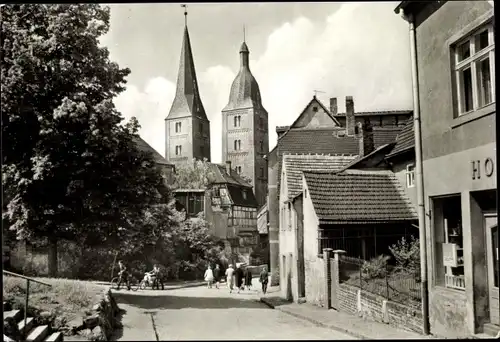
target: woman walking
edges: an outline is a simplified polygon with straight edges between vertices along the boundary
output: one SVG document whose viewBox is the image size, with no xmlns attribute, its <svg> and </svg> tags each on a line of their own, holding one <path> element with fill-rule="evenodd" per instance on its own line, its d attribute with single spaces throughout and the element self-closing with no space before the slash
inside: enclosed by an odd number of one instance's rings
<svg viewBox="0 0 500 342">
<path fill-rule="evenodd" d="M 232 266 L 232 264 L 230 264 L 228 268 L 227 268 L 225 273 L 226 277 L 227 284 L 230 290 L 230 293 L 232 293 L 233 287 L 233 278 L 234 270 Z"/>
<path fill-rule="evenodd" d="M 216 264 L 216 266 L 214 270 L 213 269 L 214 279 L 215 285 L 217 289 L 219 289 L 219 285 L 221 273 L 221 268 L 220 270 L 219 264 Z"/>
<path fill-rule="evenodd" d="M 263 294 L 266 294 L 267 290 L 268 281 L 268 277 L 267 266 L 264 266 L 260 274 L 259 281 L 261 281 Z"/>
<path fill-rule="evenodd" d="M 213 271 L 212 270 L 210 265 L 208 265 L 207 271 L 206 269 L 204 276 L 206 282 L 207 280 L 207 288 L 212 288 L 212 283 L 214 279 Z"/>
</svg>

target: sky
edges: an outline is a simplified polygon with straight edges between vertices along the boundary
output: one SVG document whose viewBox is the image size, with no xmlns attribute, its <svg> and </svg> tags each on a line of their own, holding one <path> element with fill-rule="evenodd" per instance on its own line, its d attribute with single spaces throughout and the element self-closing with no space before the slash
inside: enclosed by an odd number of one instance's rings
<svg viewBox="0 0 500 342">
<path fill-rule="evenodd" d="M 239 48 L 243 40 L 243 26 L 246 26 L 246 41 L 250 51 L 250 68 L 259 85 L 263 104 L 269 114 L 269 145 L 271 150 L 276 144 L 276 126 L 291 125 L 318 89 L 317 97 L 328 107 L 330 97 L 338 97 L 339 112 L 345 111 L 345 96 L 353 96 L 356 111 L 412 109 L 411 72 L 408 23 L 393 11 L 399 2 L 299 3 L 188 3 L 188 26 L 201 98 L 211 125 L 211 156 L 213 162 L 221 162 L 221 111 L 228 101 L 230 87 L 239 69 Z M 111 4 L 111 29 L 101 40 L 101 45 L 109 47 L 111 60 L 131 69 L 126 90 L 115 99 L 115 105 L 127 120 L 135 116 L 141 125 L 140 135 L 164 157 L 165 137 L 164 120 L 168 114 L 174 97 L 184 25 L 183 9 L 180 4 L 168 3 L 150 4 Z"/>
</svg>

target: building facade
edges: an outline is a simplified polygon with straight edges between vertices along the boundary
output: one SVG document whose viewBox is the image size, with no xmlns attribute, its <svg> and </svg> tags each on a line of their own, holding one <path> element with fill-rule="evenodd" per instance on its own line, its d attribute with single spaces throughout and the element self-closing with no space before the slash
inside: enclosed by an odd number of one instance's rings
<svg viewBox="0 0 500 342">
<path fill-rule="evenodd" d="M 497 204 L 496 145 L 495 128 L 496 124 L 494 16 L 493 3 L 486 1 L 436 1 L 426 2 L 404 1 L 396 8 L 396 12 L 403 11 L 405 18 L 414 25 L 416 50 L 417 80 L 421 120 L 424 190 L 425 198 L 428 276 L 429 280 L 429 316 L 431 334 L 449 337 L 464 337 L 484 331 L 493 335 L 500 331 L 499 310 L 499 294 Z"/>
<path fill-rule="evenodd" d="M 230 161 L 238 173 L 251 179 L 255 195 L 260 207 L 266 203 L 268 175 L 267 163 L 264 157 L 269 151 L 268 122 L 268 114 L 262 104 L 259 86 L 250 70 L 249 61 L 249 51 L 247 45 L 244 41 L 240 49 L 240 69 L 231 87 L 228 104 L 222 111 L 222 157 L 224 161 Z"/>
<path fill-rule="evenodd" d="M 211 160 L 210 144 L 210 123 L 208 119 L 200 96 L 192 52 L 188 29 L 186 25 L 184 32 L 180 61 L 177 83 L 176 94 L 169 113 L 165 120 L 165 157 L 170 163 L 177 164 L 186 162 L 195 159 L 202 160 L 204 159 Z"/>
</svg>

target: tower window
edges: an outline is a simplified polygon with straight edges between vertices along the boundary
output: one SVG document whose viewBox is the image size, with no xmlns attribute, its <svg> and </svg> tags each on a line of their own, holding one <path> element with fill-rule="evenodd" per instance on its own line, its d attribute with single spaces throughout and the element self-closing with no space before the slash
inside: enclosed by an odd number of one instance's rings
<svg viewBox="0 0 500 342">
<path fill-rule="evenodd" d="M 241 125 L 241 116 L 237 115 L 239 116 L 235 116 L 234 119 L 234 127 L 240 127 Z"/>
<path fill-rule="evenodd" d="M 234 143 L 234 150 L 238 151 L 241 150 L 241 140 L 235 140 Z"/>
<path fill-rule="evenodd" d="M 264 144 L 262 140 L 261 139 L 259 143 L 260 145 L 260 151 L 263 152 L 264 150 Z"/>
<path fill-rule="evenodd" d="M 181 126 L 182 128 L 181 123 L 182 122 L 176 122 L 175 125 L 175 132 L 177 133 L 181 132 Z"/>
<path fill-rule="evenodd" d="M 263 177 L 264 177 L 264 168 L 261 167 L 260 170 L 260 176 Z"/>
<path fill-rule="evenodd" d="M 176 147 L 175 145 L 175 154 L 178 156 L 182 154 L 182 147 L 181 145 L 177 145 Z"/>
<path fill-rule="evenodd" d="M 236 169 L 237 173 L 240 174 L 242 173 L 242 169 L 241 166 L 237 166 Z"/>
</svg>

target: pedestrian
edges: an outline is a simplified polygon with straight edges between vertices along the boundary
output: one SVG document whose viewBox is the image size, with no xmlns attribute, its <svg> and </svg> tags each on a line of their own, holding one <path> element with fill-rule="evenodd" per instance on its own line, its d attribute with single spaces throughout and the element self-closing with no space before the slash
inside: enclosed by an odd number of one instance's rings
<svg viewBox="0 0 500 342">
<path fill-rule="evenodd" d="M 267 290 L 268 281 L 268 277 L 267 266 L 264 266 L 260 274 L 259 281 L 261 281 L 263 294 L 266 294 Z"/>
<path fill-rule="evenodd" d="M 233 287 L 233 280 L 234 270 L 232 264 L 230 264 L 226 270 L 225 274 L 226 276 L 227 286 L 229 287 L 230 291 L 230 293 L 232 293 Z"/>
<path fill-rule="evenodd" d="M 219 265 L 220 264 L 216 264 L 216 266 L 214 270 L 213 271 L 215 285 L 217 289 L 219 289 L 219 285 L 221 272 Z"/>
<path fill-rule="evenodd" d="M 214 275 L 210 265 L 209 264 L 205 272 L 204 276 L 205 280 L 207 283 L 207 288 L 212 288 L 212 283 L 214 280 Z"/>
<path fill-rule="evenodd" d="M 122 261 L 123 260 L 119 260 L 118 262 L 119 268 L 119 280 L 117 286 L 117 290 L 119 290 L 120 286 L 124 281 L 127 286 L 128 291 L 129 290 L 131 289 L 129 280 L 127 268 L 126 267 Z"/>
<path fill-rule="evenodd" d="M 154 290 L 156 284 L 156 288 L 159 290 L 159 286 L 161 283 L 161 287 L 163 291 L 164 289 L 164 285 L 163 281 L 162 276 L 159 265 L 155 264 L 153 268 L 153 273 L 155 277 L 153 283 L 153 288 Z"/>
<path fill-rule="evenodd" d="M 238 294 L 239 293 L 243 286 L 243 278 L 244 276 L 243 271 L 241 268 L 241 264 L 238 264 L 236 269 L 235 272 L 235 284 L 238 290 Z"/>
<path fill-rule="evenodd" d="M 246 289 L 250 291 L 252 286 L 252 273 L 249 268 L 250 267 L 246 267 L 245 270 L 244 276 L 245 282 Z"/>
</svg>

